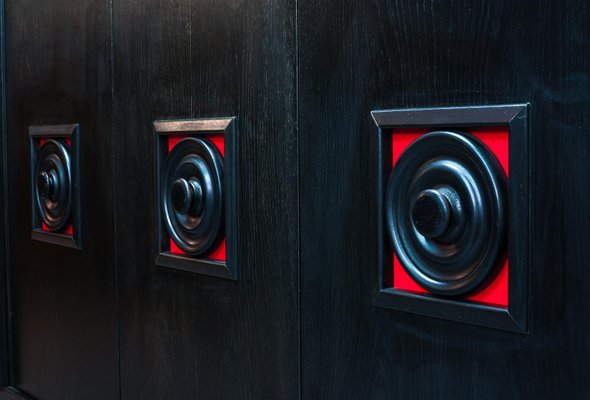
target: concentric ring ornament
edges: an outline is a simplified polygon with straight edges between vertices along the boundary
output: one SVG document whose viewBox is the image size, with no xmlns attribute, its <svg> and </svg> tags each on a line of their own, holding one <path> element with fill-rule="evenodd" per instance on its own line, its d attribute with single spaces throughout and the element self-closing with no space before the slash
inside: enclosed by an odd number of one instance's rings
<svg viewBox="0 0 590 400">
<path fill-rule="evenodd" d="M 469 134 L 456 131 L 432 131 L 421 136 L 408 146 L 396 163 L 389 179 L 385 199 L 386 228 L 397 257 L 408 274 L 422 287 L 435 294 L 449 297 L 466 295 L 484 288 L 495 276 L 505 261 L 507 241 L 507 178 L 499 162 L 493 154 L 480 140 Z"/>
<path fill-rule="evenodd" d="M 72 182 L 71 163 L 68 150 L 61 140 L 53 139 L 48 139 L 40 148 L 35 167 L 34 176 L 34 202 L 42 221 L 50 232 L 60 232 L 68 226 L 70 220 L 72 197 Z"/>
<path fill-rule="evenodd" d="M 223 159 L 218 149 L 209 140 L 199 137 L 188 137 L 177 143 L 169 153 L 163 165 L 161 186 L 161 201 L 164 224 L 172 240 L 185 253 L 192 256 L 202 255 L 214 249 L 222 239 L 224 223 L 223 176 Z"/>
</svg>

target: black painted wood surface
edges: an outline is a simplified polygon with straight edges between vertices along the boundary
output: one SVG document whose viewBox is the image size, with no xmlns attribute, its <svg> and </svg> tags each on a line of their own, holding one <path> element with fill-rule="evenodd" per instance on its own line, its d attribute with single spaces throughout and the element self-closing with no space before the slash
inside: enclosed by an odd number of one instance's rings
<svg viewBox="0 0 590 400">
<path fill-rule="evenodd" d="M 79 1 L 7 1 L 7 183 L 8 230 L 14 307 L 15 383 L 39 399 L 116 399 L 159 398 L 299 398 L 311 399 L 336 398 L 588 398 L 590 393 L 586 372 L 589 366 L 590 274 L 586 266 L 590 149 L 589 6 L 581 0 L 538 2 L 463 2 L 279 0 L 209 2 L 201 0 Z M 372 278 L 376 260 L 374 188 L 369 185 L 376 128 L 369 114 L 372 109 L 432 106 L 472 105 L 531 102 L 532 184 L 531 332 L 528 336 L 377 308 L 372 305 Z M 240 278 L 236 282 L 157 267 L 155 169 L 153 119 L 237 116 L 240 141 Z M 81 123 L 85 236 L 83 251 L 30 241 L 28 124 Z M 119 295 L 121 388 L 118 381 L 116 287 Z M 1 364 L 0 379 L 6 378 L 6 364 Z"/>
<path fill-rule="evenodd" d="M 590 7 L 582 0 L 537 2 L 488 1 L 320 1 L 302 0 L 298 2 L 298 25 L 301 233 L 302 397 L 306 399 L 463 398 L 590 398 L 590 384 L 586 376 L 590 361 L 588 334 L 590 327 L 590 275 L 587 265 L 590 214 L 587 207 L 590 184 L 590 76 L 590 50 L 588 24 Z M 374 189 L 369 185 L 376 128 L 369 114 L 372 109 L 522 103 L 531 101 L 532 185 L 531 333 L 526 336 L 373 307 L 371 294 L 373 270 L 377 261 Z"/>
<path fill-rule="evenodd" d="M 119 395 L 117 350 L 116 285 L 113 194 L 113 151 L 111 105 L 111 46 L 110 1 L 94 1 L 74 2 L 61 0 L 41 1 L 20 0 L 6 2 L 6 38 L 7 68 L 6 121 L 8 193 L 10 266 L 12 278 L 12 310 L 14 346 L 14 374 L 11 382 L 24 392 L 41 399 L 115 399 Z M 81 125 L 81 178 L 84 203 L 82 214 L 84 237 L 83 250 L 77 250 L 31 240 L 31 205 L 28 125 L 77 123 Z"/>
<path fill-rule="evenodd" d="M 142 2 L 119 0 L 113 3 L 115 53 L 114 57 L 116 186 L 117 256 L 119 274 L 121 393 L 123 399 L 224 399 L 297 398 L 299 394 L 299 329 L 297 163 L 295 53 L 295 3 L 289 0 L 261 1 L 146 0 Z M 151 122 L 159 119 L 237 116 L 237 130 L 240 144 L 238 166 L 240 171 L 239 248 L 239 280 L 233 281 L 155 266 L 157 243 L 156 213 L 160 212 L 155 191 L 155 135 Z"/>
<path fill-rule="evenodd" d="M 7 232 L 6 217 L 8 213 L 8 209 L 5 197 L 6 193 L 5 184 L 6 177 L 5 150 L 6 133 L 4 109 L 5 105 L 5 79 L 4 75 L 5 71 L 4 32 L 4 2 L 0 0 L 0 44 L 0 165 L 1 169 L 0 174 L 0 281 L 0 388 L 9 384 L 9 334 L 10 330 L 9 325 L 8 287 L 7 282 L 8 277 L 6 243 Z"/>
</svg>

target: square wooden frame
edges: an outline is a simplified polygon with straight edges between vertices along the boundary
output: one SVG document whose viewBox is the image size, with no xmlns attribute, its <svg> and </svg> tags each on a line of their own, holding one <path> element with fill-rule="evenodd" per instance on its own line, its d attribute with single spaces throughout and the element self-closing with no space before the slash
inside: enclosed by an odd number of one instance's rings
<svg viewBox="0 0 590 400">
<path fill-rule="evenodd" d="M 156 264 L 160 266 L 228 279 L 237 280 L 238 276 L 238 167 L 237 161 L 238 149 L 236 122 L 235 116 L 227 118 L 214 118 L 179 120 L 169 120 L 155 121 L 153 125 L 157 140 L 157 161 L 156 204 L 160 205 L 161 172 L 162 166 L 168 152 L 167 141 L 169 135 L 191 135 L 202 136 L 223 134 L 224 138 L 224 181 L 226 260 L 222 261 L 174 254 L 169 251 L 169 236 L 163 224 L 162 210 L 158 208 L 158 254 L 156 258 Z"/>
<path fill-rule="evenodd" d="M 510 105 L 382 110 L 371 112 L 377 126 L 376 173 L 376 192 L 378 252 L 378 262 L 374 272 L 374 302 L 376 306 L 521 333 L 528 333 L 528 300 L 530 245 L 529 241 L 530 221 L 530 151 L 528 114 L 529 104 Z M 392 130 L 399 128 L 437 128 L 485 127 L 488 126 L 507 126 L 509 131 L 509 224 L 508 251 L 510 263 L 509 272 L 509 303 L 507 309 L 460 299 L 447 299 L 428 294 L 411 293 L 393 288 L 392 254 L 385 227 L 383 203 L 388 178 L 392 170 L 391 158 Z"/>
<path fill-rule="evenodd" d="M 82 245 L 81 201 L 80 178 L 80 129 L 78 124 L 65 124 L 63 125 L 38 125 L 29 127 L 31 171 L 30 183 L 31 181 L 32 239 L 63 246 L 80 249 Z M 39 140 L 44 138 L 65 138 L 70 140 L 69 148 L 70 152 L 72 188 L 72 197 L 71 220 L 73 227 L 73 234 L 48 232 L 42 229 L 42 225 L 41 218 L 35 205 L 35 178 L 34 174 L 37 157 L 40 148 Z"/>
</svg>

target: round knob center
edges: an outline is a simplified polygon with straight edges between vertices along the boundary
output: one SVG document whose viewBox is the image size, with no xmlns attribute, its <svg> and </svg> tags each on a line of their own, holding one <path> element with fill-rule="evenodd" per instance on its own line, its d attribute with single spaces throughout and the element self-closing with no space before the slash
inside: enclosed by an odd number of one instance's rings
<svg viewBox="0 0 590 400">
<path fill-rule="evenodd" d="M 37 182 L 38 187 L 38 191 L 41 198 L 44 199 L 52 197 L 55 191 L 56 179 L 56 174 L 53 170 L 48 173 L 45 171 L 40 172 Z"/>
<path fill-rule="evenodd" d="M 424 236 L 428 238 L 435 238 L 440 236 L 448 229 L 451 222 L 452 214 L 452 209 L 448 199 L 440 192 L 436 190 L 430 189 L 421 192 L 417 197 L 412 208 L 412 221 L 417 231 Z"/>
<path fill-rule="evenodd" d="M 171 199 L 172 205 L 177 212 L 182 214 L 186 214 L 190 212 L 196 212 L 201 206 L 202 195 L 201 186 L 197 181 L 192 179 L 189 181 L 183 178 L 178 178 L 173 184 L 171 188 Z"/>
</svg>

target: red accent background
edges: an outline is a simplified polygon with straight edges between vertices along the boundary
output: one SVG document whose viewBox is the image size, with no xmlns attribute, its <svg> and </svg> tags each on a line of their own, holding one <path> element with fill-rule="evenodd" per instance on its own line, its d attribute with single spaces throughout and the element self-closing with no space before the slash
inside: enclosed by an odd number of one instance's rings
<svg viewBox="0 0 590 400">
<path fill-rule="evenodd" d="M 224 237 L 220 245 L 208 254 L 206 258 L 214 260 L 226 261 L 226 238 Z M 224 149 L 225 151 L 224 134 L 216 134 L 214 135 L 207 135 L 204 137 L 213 143 L 223 156 L 225 155 Z M 168 138 L 168 152 L 170 152 L 181 140 L 191 136 L 187 135 L 170 135 Z M 185 254 L 174 242 L 171 238 L 169 240 L 170 252 L 174 254 Z"/>
<path fill-rule="evenodd" d="M 461 129 L 478 138 L 488 146 L 498 159 L 508 176 L 509 170 L 509 135 L 507 127 L 487 127 L 483 128 L 477 128 Z M 507 307 L 509 303 L 508 291 L 509 287 L 509 281 L 508 277 L 509 263 L 508 259 L 494 280 L 482 290 L 465 298 L 467 300 L 503 307 Z M 397 129 L 392 132 L 392 166 L 396 163 L 403 151 L 416 139 L 423 134 L 434 129 L 408 129 Z M 418 293 L 430 293 L 417 284 L 407 273 L 394 253 L 393 258 L 393 286 L 397 289 Z"/>
<path fill-rule="evenodd" d="M 45 137 L 41 137 L 40 139 L 39 137 L 39 143 L 41 147 L 42 145 L 43 147 L 44 143 L 49 139 Z M 68 146 L 68 148 L 71 144 L 71 139 L 68 137 L 64 138 L 62 138 Z M 49 138 L 52 139 L 54 138 Z"/>
<path fill-rule="evenodd" d="M 73 226 L 71 223 L 62 233 L 71 236 L 73 236 Z M 47 225 L 43 222 L 42 223 L 42 230 L 47 232 L 51 232 Z"/>
<path fill-rule="evenodd" d="M 73 224 L 70 224 L 62 233 L 71 236 L 73 236 Z M 41 228 L 42 230 L 47 232 L 51 232 L 50 230 L 45 223 L 41 222 Z M 47 138 L 43 137 L 38 139 L 39 143 L 39 146 L 42 147 L 45 143 L 47 139 Z M 72 146 L 71 145 L 71 141 L 69 137 L 64 138 L 64 139 L 68 147 Z"/>
</svg>

